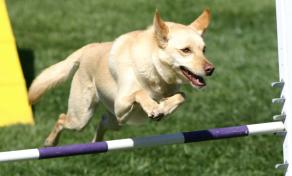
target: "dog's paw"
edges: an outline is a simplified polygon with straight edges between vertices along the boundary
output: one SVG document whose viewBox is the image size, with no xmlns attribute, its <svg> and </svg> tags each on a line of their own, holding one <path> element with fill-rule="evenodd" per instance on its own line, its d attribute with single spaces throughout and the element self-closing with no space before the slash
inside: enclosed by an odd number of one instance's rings
<svg viewBox="0 0 292 176">
<path fill-rule="evenodd" d="M 45 147 L 50 147 L 55 146 L 54 141 L 52 141 L 48 139 L 46 139 L 43 145 Z"/>
<path fill-rule="evenodd" d="M 150 116 L 148 115 L 149 118 L 157 121 L 159 121 L 166 115 L 162 112 L 158 112 L 160 113 L 154 113 L 154 114 Z"/>
<path fill-rule="evenodd" d="M 164 114 L 161 110 L 161 107 L 160 109 L 158 105 L 157 107 L 156 107 L 151 110 L 146 111 L 147 114 L 149 118 L 159 120 L 164 116 Z"/>
<path fill-rule="evenodd" d="M 164 115 L 166 115 L 170 114 L 175 110 L 176 110 L 179 105 L 184 102 L 185 98 L 184 99 L 184 94 L 182 93 L 178 93 L 180 94 L 177 94 L 171 97 L 165 99 L 159 103 L 160 108 Z"/>
<path fill-rule="evenodd" d="M 163 119 L 165 116 L 165 114 L 164 113 L 160 113 L 160 114 L 154 117 L 150 117 L 151 119 L 155 121 L 159 121 Z"/>
<path fill-rule="evenodd" d="M 142 105 L 142 108 L 145 112 L 149 118 L 154 119 L 161 119 L 162 115 L 163 117 L 164 115 L 163 111 L 160 110 L 162 110 L 159 105 L 159 104 L 154 101 L 148 102 L 145 101 Z"/>
<path fill-rule="evenodd" d="M 164 115 L 168 115 L 172 113 L 180 104 L 179 103 L 171 102 L 163 102 L 160 104 L 160 108 Z"/>
</svg>

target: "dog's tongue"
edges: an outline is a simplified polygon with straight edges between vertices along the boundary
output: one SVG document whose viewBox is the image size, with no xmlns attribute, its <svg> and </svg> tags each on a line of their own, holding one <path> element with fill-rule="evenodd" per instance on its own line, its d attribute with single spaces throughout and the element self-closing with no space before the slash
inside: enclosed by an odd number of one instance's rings
<svg viewBox="0 0 292 176">
<path fill-rule="evenodd" d="M 181 69 L 184 75 L 191 81 L 192 85 L 200 88 L 206 85 L 206 84 L 203 78 L 202 77 L 195 74 L 194 74 L 190 71 L 184 67 L 181 67 Z"/>
<path fill-rule="evenodd" d="M 192 76 L 191 79 L 192 84 L 197 86 L 202 87 L 206 85 L 206 84 L 203 79 L 199 78 L 201 77 L 196 77 Z"/>
</svg>

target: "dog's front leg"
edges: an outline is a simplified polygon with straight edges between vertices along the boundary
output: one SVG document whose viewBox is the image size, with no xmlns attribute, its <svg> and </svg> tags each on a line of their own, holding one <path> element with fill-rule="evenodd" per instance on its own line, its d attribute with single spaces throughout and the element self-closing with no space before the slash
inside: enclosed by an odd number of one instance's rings
<svg viewBox="0 0 292 176">
<path fill-rule="evenodd" d="M 173 112 L 178 106 L 184 102 L 185 98 L 185 97 L 184 93 L 180 92 L 173 95 L 174 96 L 168 97 L 166 98 L 161 101 L 160 101 L 159 105 L 161 110 L 159 111 L 163 112 L 163 115 L 167 115 Z"/>
<path fill-rule="evenodd" d="M 127 118 L 130 112 L 132 112 L 132 111 L 134 107 L 134 99 L 135 101 L 134 95 L 131 95 L 127 96 L 120 96 L 116 98 L 114 106 L 115 115 L 117 119 L 119 125 L 122 125 L 129 119 Z"/>
<path fill-rule="evenodd" d="M 145 111 L 149 118 L 154 118 L 152 119 L 159 118 L 164 115 L 162 111 L 161 110 L 160 106 L 156 101 L 152 99 L 146 91 L 142 90 L 135 92 L 135 102 L 141 105 L 142 109 Z"/>
<path fill-rule="evenodd" d="M 118 120 L 120 124 L 122 124 L 127 121 L 127 117 L 129 114 L 133 109 L 135 105 L 140 105 L 141 107 L 145 112 L 148 116 L 150 118 L 158 118 L 163 115 L 163 112 L 161 112 L 161 109 L 159 104 L 151 98 L 147 92 L 143 90 L 139 90 L 128 96 L 122 96 L 117 98 L 115 102 L 115 113 Z"/>
</svg>

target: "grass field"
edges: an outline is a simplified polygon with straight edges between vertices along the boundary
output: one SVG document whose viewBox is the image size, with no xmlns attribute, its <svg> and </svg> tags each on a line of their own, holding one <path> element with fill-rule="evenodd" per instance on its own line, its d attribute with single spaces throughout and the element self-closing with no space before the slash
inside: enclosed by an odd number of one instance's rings
<svg viewBox="0 0 292 176">
<path fill-rule="evenodd" d="M 150 122 L 142 127 L 128 126 L 118 132 L 109 132 L 105 140 L 129 137 L 150 135 L 209 128 L 247 124 L 271 121 L 273 115 L 279 112 L 280 108 L 271 106 L 271 99 L 280 93 L 270 88 L 270 82 L 278 79 L 277 50 L 274 1 L 268 0 L 255 1 L 251 0 L 240 1 L 230 0 L 215 1 L 211 0 L 196 0 L 190 1 L 168 0 L 125 0 L 121 1 L 93 0 L 82 1 L 78 0 L 55 1 L 47 0 L 38 1 L 32 0 L 22 0 L 20 1 L 7 1 L 9 12 L 17 42 L 18 48 L 31 50 L 34 55 L 34 69 L 37 74 L 46 67 L 63 59 L 74 50 L 88 43 L 99 41 L 109 41 L 126 32 L 144 28 L 151 24 L 154 12 L 156 8 L 160 9 L 162 17 L 166 20 L 187 24 L 196 18 L 205 7 L 209 7 L 213 14 L 212 23 L 205 36 L 205 40 L 207 44 L 207 55 L 216 66 L 215 74 L 208 80 L 208 87 L 200 91 L 184 85 L 183 89 L 187 95 L 187 101 L 182 107 L 167 119 L 160 122 Z M 282 155 L 281 138 L 276 136 L 256 136 L 246 138 L 225 140 L 182 145 L 176 145 L 130 151 L 126 151 L 39 161 L 28 161 L 0 164 L 0 176 L 42 176 L 46 175 L 71 176 L 116 175 L 120 176 L 139 175 L 185 175 L 208 176 L 254 176 L 283 175 L 274 169 L 275 164 L 282 161 Z M 68 93 L 71 84 L 67 83 L 45 95 L 40 103 L 35 106 L 35 126 L 14 126 L 0 129 L 0 151 L 40 147 L 54 124 L 59 113 L 66 112 Z M 102 110 L 101 108 L 88 126 L 81 132 L 65 132 L 61 139 L 60 144 L 82 143 L 91 141 Z"/>
</svg>

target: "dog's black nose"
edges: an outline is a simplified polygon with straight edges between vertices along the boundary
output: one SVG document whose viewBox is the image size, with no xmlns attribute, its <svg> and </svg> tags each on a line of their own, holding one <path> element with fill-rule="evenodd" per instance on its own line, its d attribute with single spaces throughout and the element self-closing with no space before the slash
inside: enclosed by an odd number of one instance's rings
<svg viewBox="0 0 292 176">
<path fill-rule="evenodd" d="M 213 65 L 208 63 L 208 65 L 207 63 L 204 67 L 205 72 L 207 76 L 211 76 L 213 73 L 215 69 L 215 67 Z"/>
</svg>

